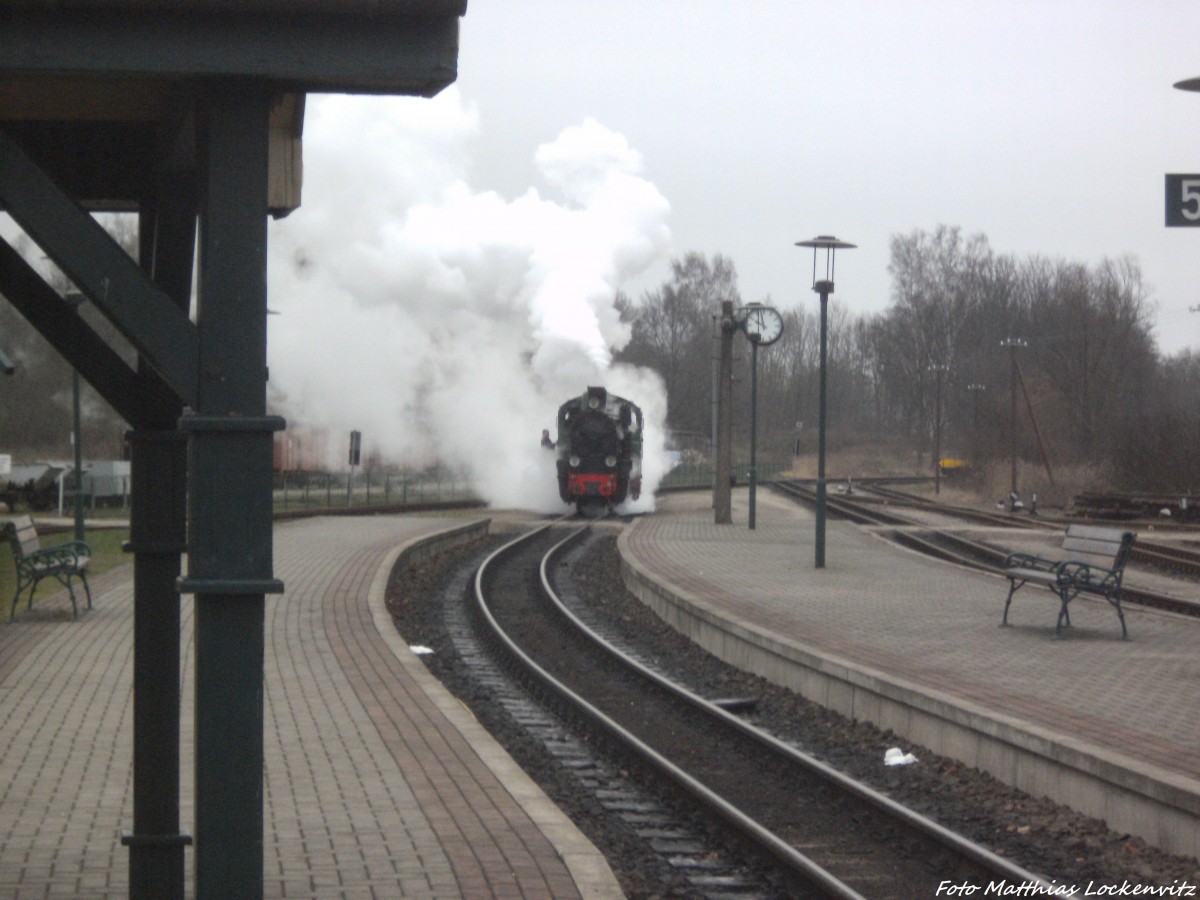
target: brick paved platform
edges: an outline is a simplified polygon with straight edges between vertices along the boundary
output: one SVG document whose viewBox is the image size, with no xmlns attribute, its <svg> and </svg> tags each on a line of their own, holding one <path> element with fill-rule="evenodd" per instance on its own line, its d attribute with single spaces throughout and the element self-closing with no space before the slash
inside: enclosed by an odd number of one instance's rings
<svg viewBox="0 0 1200 900">
<path fill-rule="evenodd" d="M 1121 642 L 1118 618 L 1106 602 L 1083 596 L 1073 601 L 1067 639 L 1052 640 L 1058 605 L 1051 593 L 1028 587 L 1014 597 L 1009 628 L 999 628 L 1008 582 L 1002 577 L 973 572 L 894 547 L 868 531 L 831 519 L 827 527 L 827 567 L 814 568 L 814 520 L 811 512 L 765 490 L 759 490 L 755 531 L 747 529 L 746 491 L 735 492 L 734 525 L 715 526 L 708 494 L 672 495 L 660 500 L 658 513 L 641 519 L 619 539 L 627 583 L 663 616 L 716 654 L 777 681 L 845 714 L 875 722 L 912 741 L 991 772 L 1012 785 L 1059 800 L 1174 852 L 1200 856 L 1200 621 L 1138 608 L 1125 611 L 1131 640 Z"/>
<path fill-rule="evenodd" d="M 386 577 L 401 547 L 464 521 L 414 517 L 317 518 L 280 525 L 275 532 L 275 569 L 288 591 L 266 602 L 264 860 L 266 897 L 555 898 L 620 896 L 605 860 L 427 671 L 399 638 L 382 604 Z M 132 583 L 129 565 L 93 579 L 94 610 L 72 623 L 65 595 L 43 601 L 0 631 L 0 897 L 118 897 L 127 895 L 128 854 L 119 842 L 119 828 L 131 828 Z M 182 826 L 192 831 L 192 605 L 185 597 Z M 189 896 L 193 879 L 191 850 L 187 855 Z"/>
</svg>

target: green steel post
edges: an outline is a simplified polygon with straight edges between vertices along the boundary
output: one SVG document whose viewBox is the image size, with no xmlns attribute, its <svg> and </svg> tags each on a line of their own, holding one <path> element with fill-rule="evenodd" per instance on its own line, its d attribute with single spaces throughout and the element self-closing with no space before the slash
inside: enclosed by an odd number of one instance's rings
<svg viewBox="0 0 1200 900">
<path fill-rule="evenodd" d="M 130 897 L 139 900 L 185 897 L 185 848 L 192 839 L 180 830 L 180 604 L 176 583 L 181 571 L 181 554 L 185 548 L 186 506 L 186 445 L 179 431 L 138 429 L 129 435 L 132 447 L 131 538 L 128 548 L 134 552 L 134 590 L 133 832 L 123 835 L 122 843 L 130 848 L 129 867 Z"/>
<path fill-rule="evenodd" d="M 751 431 L 749 481 L 749 505 L 748 524 L 749 530 L 755 530 L 756 524 L 756 499 L 757 477 L 756 451 L 757 409 L 757 360 L 758 342 L 751 340 L 752 353 L 751 372 Z"/>
<path fill-rule="evenodd" d="M 75 490 L 73 506 L 74 520 L 74 540 L 81 542 L 85 541 L 82 456 L 80 377 L 78 370 L 73 369 L 72 375 L 73 393 L 73 424 L 74 486 Z"/>
<path fill-rule="evenodd" d="M 814 287 L 820 297 L 819 364 L 818 466 L 817 486 L 815 549 L 815 568 L 825 568 L 826 532 L 826 421 L 827 399 L 827 317 L 828 297 L 833 289 L 833 281 L 821 280 Z"/>
<path fill-rule="evenodd" d="M 273 432 L 284 428 L 282 419 L 266 416 L 266 274 L 269 92 L 266 84 L 252 80 L 215 84 L 201 103 L 202 197 L 200 224 L 197 318 L 200 375 L 196 412 L 179 420 L 189 437 L 189 573 L 180 590 L 196 594 L 195 805 L 197 899 L 263 897 L 263 688 L 265 595 L 284 589 L 272 574 L 272 496 Z"/>
<path fill-rule="evenodd" d="M 139 415 L 128 437 L 131 445 L 130 505 L 131 530 L 128 548 L 134 553 L 133 830 L 121 839 L 129 849 L 129 890 L 132 900 L 181 900 L 185 895 L 185 849 L 192 837 L 180 831 L 180 723 L 181 701 L 180 598 L 176 587 L 186 546 L 187 447 L 183 435 L 174 428 L 183 404 L 143 358 L 137 374 L 145 394 L 160 399 Z M 139 211 L 140 260 L 158 286 L 185 312 L 190 302 L 194 260 L 196 207 L 190 184 L 182 178 L 159 186 L 158 194 Z"/>
</svg>

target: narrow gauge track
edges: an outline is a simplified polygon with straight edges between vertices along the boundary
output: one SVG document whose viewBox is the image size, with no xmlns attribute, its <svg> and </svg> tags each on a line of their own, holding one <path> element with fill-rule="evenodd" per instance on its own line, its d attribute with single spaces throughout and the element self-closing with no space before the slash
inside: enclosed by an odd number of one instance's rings
<svg viewBox="0 0 1200 900">
<path fill-rule="evenodd" d="M 898 898 L 934 895 L 942 881 L 985 886 L 994 881 L 1047 885 L 1043 880 L 898 804 L 741 720 L 723 707 L 737 704 L 706 700 L 662 677 L 591 630 L 557 598 L 553 583 L 557 556 L 589 529 L 581 527 L 550 547 L 549 525 L 499 547 L 478 569 L 475 579 L 476 612 L 491 634 L 490 640 L 556 705 L 570 707 L 569 718 L 583 721 L 608 747 L 668 784 L 671 795 L 681 795 L 783 867 L 785 881 L 803 886 L 807 896 Z"/>
<path fill-rule="evenodd" d="M 966 538 L 943 529 L 921 523 L 873 503 L 866 503 L 831 494 L 827 499 L 827 510 L 858 524 L 874 526 L 895 526 L 896 531 L 882 531 L 885 537 L 899 544 L 939 559 L 996 573 L 1001 573 L 1009 550 Z M 1191 575 L 1200 575 L 1200 556 L 1187 549 L 1158 544 L 1140 547 L 1136 542 L 1134 559 Z M 1122 588 L 1123 602 L 1200 617 L 1200 603 L 1135 586 L 1125 582 Z M 1028 527 L 1037 527 L 1026 520 L 1014 520 L 1009 517 L 945 506 L 937 506 L 940 512 L 988 524 Z M 774 482 L 775 488 L 786 495 L 806 503 L 815 502 L 815 493 L 808 486 L 795 482 Z M 916 500 L 912 505 L 932 509 L 932 505 Z"/>
<path fill-rule="evenodd" d="M 871 484 L 865 486 L 870 493 L 884 498 L 887 502 L 927 510 L 981 524 L 1013 528 L 1040 529 L 1052 522 L 1059 524 L 1067 520 L 1021 518 L 1008 513 L 997 513 L 970 509 L 942 503 L 927 497 L 910 494 L 882 484 Z M 1131 557 L 1133 561 L 1191 577 L 1200 578 L 1200 551 L 1189 547 L 1150 540 L 1140 535 L 1132 550 Z M 1138 531 L 1136 522 L 1122 521 L 1112 525 Z"/>
<path fill-rule="evenodd" d="M 990 524 L 998 526 L 1033 529 L 1045 527 L 1047 520 L 1038 521 L 1011 515 L 970 509 L 942 503 L 927 497 L 907 493 L 883 484 L 870 483 L 866 489 L 892 503 L 930 510 L 982 524 Z M 1149 540 L 1140 535 L 1132 550 L 1132 560 L 1190 576 L 1200 577 L 1200 550 L 1181 545 Z M 1137 523 L 1123 519 L 1112 526 L 1138 530 Z"/>
</svg>

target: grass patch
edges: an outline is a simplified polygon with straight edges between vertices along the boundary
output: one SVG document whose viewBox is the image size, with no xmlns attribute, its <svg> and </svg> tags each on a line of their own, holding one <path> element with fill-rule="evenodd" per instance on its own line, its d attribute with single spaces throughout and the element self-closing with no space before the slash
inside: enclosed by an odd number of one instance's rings
<svg viewBox="0 0 1200 900">
<path fill-rule="evenodd" d="M 129 528 L 102 528 L 98 529 L 85 529 L 85 540 L 93 554 L 88 569 L 89 576 L 94 576 L 133 559 L 121 549 L 121 544 L 129 539 Z M 0 549 L 0 621 L 7 620 L 16 587 L 16 575 L 12 552 L 6 542 Z M 38 529 L 42 547 L 48 547 L 67 542 L 73 539 L 73 529 L 57 532 L 48 532 Z M 38 586 L 34 596 L 34 603 L 65 589 L 55 578 L 46 578 Z M 86 605 L 83 593 L 79 591 L 77 598 L 81 604 Z M 22 608 L 27 603 L 23 595 Z"/>
</svg>

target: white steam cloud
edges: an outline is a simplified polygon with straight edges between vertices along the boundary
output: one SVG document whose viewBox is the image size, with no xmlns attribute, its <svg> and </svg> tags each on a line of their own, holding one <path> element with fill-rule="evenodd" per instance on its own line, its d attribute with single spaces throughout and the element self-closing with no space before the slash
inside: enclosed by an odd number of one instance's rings
<svg viewBox="0 0 1200 900">
<path fill-rule="evenodd" d="M 270 303 L 270 370 L 274 404 L 290 423 L 327 431 L 331 466 L 343 462 L 350 429 L 363 431 L 364 450 L 377 449 L 387 462 L 418 466 L 437 462 L 466 471 L 489 504 L 543 510 L 560 509 L 552 455 L 538 446 L 542 428 L 552 429 L 558 405 L 594 384 L 640 404 L 646 417 L 643 510 L 664 471 L 665 391 L 655 373 L 612 363 L 612 357 L 630 338 L 613 305 L 617 289 L 669 253 L 668 202 L 642 174 L 641 157 L 622 136 L 589 119 L 536 150 L 535 161 L 547 193 L 532 187 L 514 200 L 468 185 L 469 145 L 480 126 L 453 88 L 433 101 L 346 97 L 312 99 L 306 115 L 304 196 L 302 208 L 272 226 L 269 265 Z"/>
</svg>

